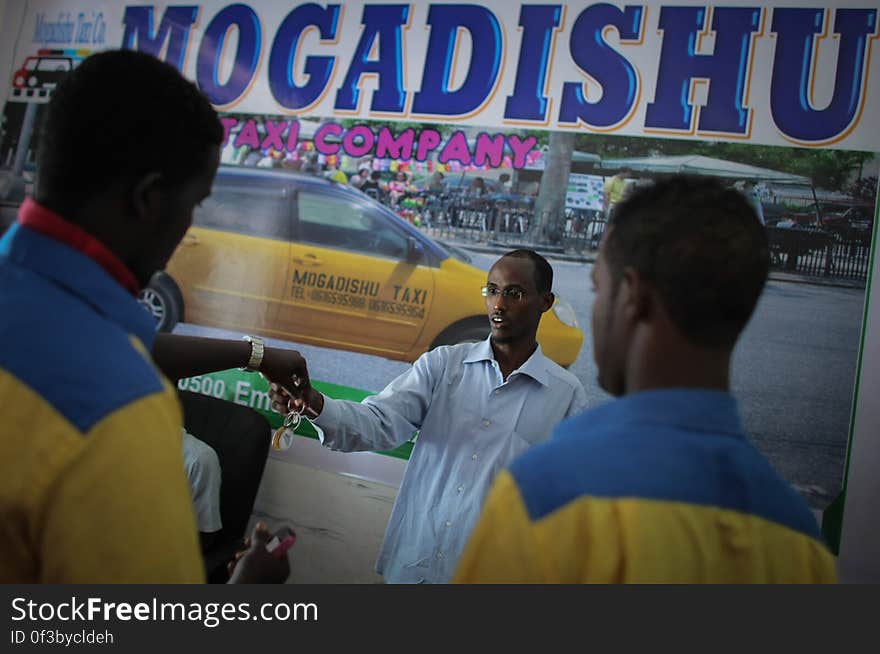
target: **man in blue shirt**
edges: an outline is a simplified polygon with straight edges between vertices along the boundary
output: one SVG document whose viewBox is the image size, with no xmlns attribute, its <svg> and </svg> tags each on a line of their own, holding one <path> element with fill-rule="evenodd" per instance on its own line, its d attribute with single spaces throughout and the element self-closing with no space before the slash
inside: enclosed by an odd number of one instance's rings
<svg viewBox="0 0 880 654">
<path fill-rule="evenodd" d="M 541 317 L 553 304 L 552 269 L 546 260 L 531 250 L 516 250 L 501 257 L 489 271 L 484 293 L 491 334 L 484 342 L 439 347 L 421 356 L 410 370 L 391 382 L 382 392 L 359 403 L 329 399 L 309 387 L 307 373 L 299 381 L 302 394 L 291 405 L 306 412 L 323 431 L 322 442 L 328 448 L 348 452 L 392 449 L 419 433 L 390 518 L 376 568 L 391 583 L 448 582 L 471 529 L 477 520 L 486 492 L 497 472 L 530 446 L 548 438 L 557 422 L 582 410 L 587 401 L 583 387 L 574 376 L 543 355 L 535 337 Z M 276 409 L 284 411 L 282 397 L 276 387 L 273 393 Z"/>
<path fill-rule="evenodd" d="M 562 423 L 550 441 L 530 450 L 498 476 L 456 575 L 456 581 L 475 583 L 532 583 L 625 582 L 640 583 L 827 582 L 835 580 L 834 561 L 805 502 L 748 442 L 729 385 L 731 353 L 757 302 L 768 274 L 769 256 L 766 232 L 742 195 L 713 181 L 679 177 L 641 189 L 618 205 L 591 275 L 596 294 L 592 314 L 592 333 L 600 386 L 620 398 Z"/>
</svg>

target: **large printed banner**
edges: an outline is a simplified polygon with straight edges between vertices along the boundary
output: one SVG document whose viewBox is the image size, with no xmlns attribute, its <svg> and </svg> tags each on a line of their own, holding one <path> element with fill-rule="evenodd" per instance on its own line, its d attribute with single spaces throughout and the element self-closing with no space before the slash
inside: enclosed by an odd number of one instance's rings
<svg viewBox="0 0 880 654">
<path fill-rule="evenodd" d="M 768 3 L 729 0 L 717 5 L 692 1 L 615 3 L 443 2 L 396 3 L 355 0 L 332 3 L 283 3 L 274 1 L 133 4 L 82 0 L 64 1 L 29 1 L 15 53 L 17 68 L 51 72 L 51 62 L 41 61 L 41 51 L 124 47 L 154 53 L 192 77 L 221 112 L 454 123 L 506 128 L 553 129 L 641 136 L 655 136 L 880 151 L 880 80 L 878 76 L 878 3 L 852 0 L 836 3 L 782 0 Z M 440 139 L 429 131 L 402 137 L 416 158 L 428 158 Z M 27 89 L 29 76 L 15 74 L 12 83 L 20 87 L 10 100 L 39 96 L 39 89 Z M 351 138 L 368 152 L 369 129 Z"/>
<path fill-rule="evenodd" d="M 576 131 L 566 208 L 553 235 L 565 248 L 594 252 L 604 225 L 604 184 L 611 171 L 630 169 L 637 185 L 676 171 L 715 176 L 746 189 L 766 220 L 777 279 L 767 288 L 733 365 L 733 388 L 744 409 L 745 426 L 769 461 L 818 509 L 827 509 L 823 528 L 833 547 L 840 536 L 845 504 L 851 552 L 842 546 L 842 570 L 877 569 L 877 402 L 880 380 L 876 190 L 880 136 L 880 0 L 764 0 L 603 2 L 427 1 L 399 3 L 364 0 L 309 2 L 266 0 L 136 3 L 101 0 L 32 0 L 4 5 L 0 60 L 15 59 L 0 123 L 0 165 L 22 164 L 37 135 L 38 105 L 48 102 L 57 83 L 93 51 L 120 47 L 143 51 L 169 62 L 197 84 L 219 110 L 226 133 L 223 161 L 240 164 L 234 175 L 254 181 L 270 167 L 343 176 L 367 164 L 389 190 L 383 200 L 429 235 L 409 230 L 398 248 L 399 220 L 379 206 L 340 196 L 302 193 L 278 210 L 256 192 L 260 185 L 235 184 L 221 174 L 201 212 L 208 217 L 197 250 L 180 248 L 165 272 L 182 293 L 165 301 L 195 329 L 247 330 L 325 349 L 314 370 L 349 370 L 336 380 L 378 390 L 392 377 L 371 360 L 341 367 L 331 348 L 412 361 L 441 337 L 468 340 L 486 308 L 478 290 L 486 272 L 399 265 L 414 235 L 424 247 L 434 247 L 428 236 L 468 232 L 467 240 L 505 237 L 513 245 L 533 233 L 535 196 L 546 161 L 546 131 Z M 180 381 L 180 387 L 257 408 L 277 426 L 263 381 L 245 373 L 228 371 Z M 548 333 L 541 345 L 586 385 L 596 386 L 588 333 L 582 346 Z M 503 211 L 485 215 L 471 188 L 487 168 L 520 169 L 499 203 Z M 593 296 L 580 269 L 559 267 L 556 282 L 572 294 L 571 315 L 587 326 Z M 256 225 L 290 225 L 304 216 L 320 228 L 312 240 L 268 238 Z M 360 400 L 367 391 L 316 383 L 328 396 Z M 841 288 L 786 284 L 804 272 Z M 438 197 L 428 185 L 438 170 L 449 174 Z M 575 330 L 548 311 L 558 335 Z M 323 263 L 322 271 L 301 268 L 310 256 Z M 411 442 L 388 454 L 407 459 Z M 225 256 L 232 232 L 236 257 Z M 297 434 L 315 437 L 304 423 Z"/>
</svg>

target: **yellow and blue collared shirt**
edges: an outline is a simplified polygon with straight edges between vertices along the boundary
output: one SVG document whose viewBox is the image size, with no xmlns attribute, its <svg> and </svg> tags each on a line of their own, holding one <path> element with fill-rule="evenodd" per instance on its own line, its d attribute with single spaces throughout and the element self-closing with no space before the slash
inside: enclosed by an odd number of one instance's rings
<svg viewBox="0 0 880 654">
<path fill-rule="evenodd" d="M 498 477 L 454 579 L 466 583 L 747 583 L 835 582 L 835 558 L 824 545 L 814 517 L 801 497 L 780 477 L 758 451 L 746 441 L 734 398 L 723 392 L 682 389 L 636 393 L 563 422 L 551 440 L 528 451 Z"/>
<path fill-rule="evenodd" d="M 203 573 L 193 512 L 182 460 L 180 407 L 173 388 L 155 368 L 148 353 L 154 337 L 154 322 L 132 294 L 137 285 L 132 274 L 100 242 L 30 199 L 21 209 L 18 221 L 0 241 L 0 393 L 4 413 L 0 435 L 0 583 L 23 582 L 27 583 L 202 582 Z"/>
</svg>

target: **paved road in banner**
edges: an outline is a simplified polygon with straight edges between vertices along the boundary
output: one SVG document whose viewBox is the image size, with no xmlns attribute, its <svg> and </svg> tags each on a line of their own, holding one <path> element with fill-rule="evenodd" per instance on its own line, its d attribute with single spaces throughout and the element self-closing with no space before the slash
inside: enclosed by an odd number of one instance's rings
<svg viewBox="0 0 880 654">
<path fill-rule="evenodd" d="M 864 296 L 864 291 L 784 282 L 770 282 L 735 354 L 733 369 L 733 388 L 740 402 L 746 426 L 751 438 L 785 477 L 797 486 L 814 508 L 822 509 L 835 497 L 842 479 Z M 408 367 L 406 363 L 318 347 L 296 346 L 309 360 L 310 372 L 316 379 L 376 391 Z M 554 290 L 574 305 L 581 327 L 587 331 L 593 295 L 589 287 L 590 264 L 554 261 Z M 594 403 L 608 398 L 597 386 L 590 339 L 586 338 L 580 356 L 570 370 L 581 380 Z M 495 256 L 476 254 L 473 264 L 487 270 Z M 213 335 L 221 333 L 183 324 L 177 331 Z"/>
</svg>

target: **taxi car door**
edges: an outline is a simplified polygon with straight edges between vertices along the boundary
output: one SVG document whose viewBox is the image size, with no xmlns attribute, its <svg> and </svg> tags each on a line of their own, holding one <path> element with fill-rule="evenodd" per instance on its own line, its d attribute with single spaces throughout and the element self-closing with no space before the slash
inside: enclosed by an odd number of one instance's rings
<svg viewBox="0 0 880 654">
<path fill-rule="evenodd" d="M 412 254 L 411 237 L 394 216 L 386 213 L 377 205 L 352 193 L 313 191 L 303 188 L 296 193 L 295 232 L 290 251 L 290 265 L 279 320 L 281 328 L 293 335 L 304 335 L 312 342 L 332 347 L 342 347 L 368 353 L 388 356 L 409 351 L 424 327 L 433 299 L 433 268 L 421 263 L 421 257 Z"/>
<path fill-rule="evenodd" d="M 291 193 L 289 188 L 281 184 L 255 184 L 242 177 L 221 175 L 216 179 L 212 193 L 195 212 L 193 225 L 184 237 L 169 265 L 168 272 L 176 280 L 184 295 L 186 320 L 197 324 L 271 334 L 278 317 L 282 287 L 287 276 L 291 228 Z"/>
</svg>

